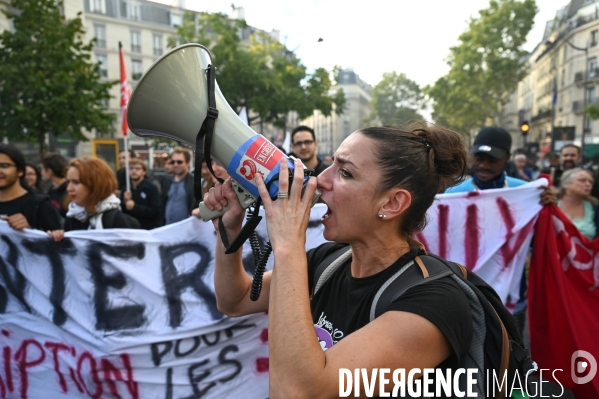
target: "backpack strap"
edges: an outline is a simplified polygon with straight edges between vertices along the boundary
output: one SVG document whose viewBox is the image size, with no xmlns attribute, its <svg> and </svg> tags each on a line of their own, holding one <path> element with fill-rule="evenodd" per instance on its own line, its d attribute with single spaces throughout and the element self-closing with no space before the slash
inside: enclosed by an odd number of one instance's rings
<svg viewBox="0 0 599 399">
<path fill-rule="evenodd" d="M 314 287 L 312 295 L 313 297 L 317 292 L 334 272 L 350 258 L 352 253 L 350 245 L 346 247 L 343 247 L 329 254 L 316 268 L 313 281 Z"/>
<path fill-rule="evenodd" d="M 409 289 L 425 283 L 439 279 L 454 274 L 442 263 L 429 256 L 426 255 L 422 256 L 416 256 L 414 260 L 409 262 L 388 279 L 379 289 L 373 300 L 370 313 L 370 321 L 384 313 L 390 306 L 395 301 Z M 427 259 L 426 266 L 422 258 Z M 419 268 L 412 267 L 415 263 Z M 401 279 L 397 278 L 401 275 L 403 275 Z"/>
</svg>

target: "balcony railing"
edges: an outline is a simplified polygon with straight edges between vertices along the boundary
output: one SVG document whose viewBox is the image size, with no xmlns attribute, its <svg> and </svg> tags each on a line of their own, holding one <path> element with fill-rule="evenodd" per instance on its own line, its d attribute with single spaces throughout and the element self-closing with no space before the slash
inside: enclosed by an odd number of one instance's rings
<svg viewBox="0 0 599 399">
<path fill-rule="evenodd" d="M 139 80 L 141 78 L 142 74 L 143 73 L 140 72 L 136 73 L 132 73 L 132 79 L 135 80 Z"/>
<path fill-rule="evenodd" d="M 550 118 L 552 115 L 552 110 L 550 109 L 548 110 L 539 112 L 539 113 L 531 118 L 531 123 L 534 123 L 538 121 L 546 118 Z"/>
</svg>

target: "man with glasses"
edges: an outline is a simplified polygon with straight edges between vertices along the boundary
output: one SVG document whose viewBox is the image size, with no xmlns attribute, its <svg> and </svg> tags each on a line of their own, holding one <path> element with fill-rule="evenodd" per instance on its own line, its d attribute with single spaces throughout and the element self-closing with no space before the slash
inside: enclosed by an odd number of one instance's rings
<svg viewBox="0 0 599 399">
<path fill-rule="evenodd" d="M 62 229 L 62 219 L 57 210 L 52 204 L 49 197 L 27 190 L 24 181 L 26 162 L 21 152 L 14 146 L 10 144 L 0 144 L 0 219 L 8 222 L 9 226 L 16 230 L 21 230 L 25 228 L 31 228 L 45 231 Z"/>
<path fill-rule="evenodd" d="M 140 223 L 142 229 L 149 230 L 160 226 L 162 219 L 162 208 L 161 197 L 158 188 L 146 178 L 147 168 L 146 164 L 140 159 L 134 158 L 129 160 L 129 173 L 131 184 L 131 191 L 126 191 L 126 185 L 120 188 L 122 192 L 121 203 L 122 211 L 136 218 Z"/>
<path fill-rule="evenodd" d="M 175 147 L 171 155 L 173 175 L 163 181 L 162 190 L 162 196 L 164 207 L 164 215 L 166 224 L 176 223 L 189 217 L 196 204 L 194 193 L 194 179 L 190 172 L 190 168 L 191 156 L 189 151 L 182 147 Z"/>
<path fill-rule="evenodd" d="M 323 171 L 331 165 L 322 162 L 316 155 L 317 151 L 318 143 L 315 138 L 314 130 L 307 126 L 302 125 L 295 128 L 291 134 L 291 141 L 294 154 L 302 161 L 307 168 L 314 169 L 314 176 L 318 176 Z"/>
</svg>

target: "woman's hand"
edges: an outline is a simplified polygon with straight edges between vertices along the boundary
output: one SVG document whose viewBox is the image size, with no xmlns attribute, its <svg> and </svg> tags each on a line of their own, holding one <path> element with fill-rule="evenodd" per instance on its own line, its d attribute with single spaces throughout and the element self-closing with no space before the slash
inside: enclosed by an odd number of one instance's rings
<svg viewBox="0 0 599 399">
<path fill-rule="evenodd" d="M 204 195 L 204 204 L 208 209 L 220 211 L 230 203 L 230 208 L 226 211 L 222 217 L 223 224 L 227 233 L 237 233 L 241 228 L 244 219 L 245 211 L 241 206 L 238 198 L 232 187 L 232 182 L 229 177 L 223 184 L 217 183 Z M 219 230 L 218 218 L 212 221 L 216 230 Z"/>
<path fill-rule="evenodd" d="M 53 238 L 55 242 L 61 242 L 64 237 L 64 230 L 55 230 L 46 232 Z"/>
<path fill-rule="evenodd" d="M 303 249 L 305 245 L 306 231 L 308 225 L 313 196 L 317 186 L 316 177 L 310 177 L 302 194 L 304 177 L 303 170 L 303 163 L 299 160 L 295 160 L 295 172 L 291 189 L 289 189 L 289 177 L 287 159 L 283 158 L 280 163 L 279 180 L 279 193 L 288 193 L 288 198 L 279 198 L 275 201 L 271 200 L 270 195 L 265 185 L 261 174 L 257 174 L 255 178 L 256 184 L 263 202 L 266 215 L 267 228 L 269 237 L 274 249 L 279 245 L 289 244 L 295 247 L 299 246 Z"/>
</svg>

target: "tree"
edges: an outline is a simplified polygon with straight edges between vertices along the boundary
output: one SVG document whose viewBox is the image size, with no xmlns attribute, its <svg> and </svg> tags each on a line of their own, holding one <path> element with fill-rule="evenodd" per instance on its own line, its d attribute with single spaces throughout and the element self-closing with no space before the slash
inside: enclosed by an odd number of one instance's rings
<svg viewBox="0 0 599 399">
<path fill-rule="evenodd" d="M 90 56 L 94 41 L 86 44 L 82 41 L 84 33 L 80 12 L 77 18 L 67 21 L 61 14 L 60 9 L 62 2 L 54 0 L 11 0 L 11 7 L 19 11 L 13 14 L 3 12 L 13 20 L 14 32 L 5 31 L 0 34 L 0 137 L 13 141 L 26 141 L 39 144 L 40 155 L 44 152 L 46 134 L 60 135 L 66 133 L 80 140 L 88 140 L 80 129 L 95 130 L 101 134 L 112 130 L 113 115 L 106 113 L 104 103 L 110 98 L 109 89 L 116 82 L 100 82 L 99 64 L 92 62 Z"/>
<path fill-rule="evenodd" d="M 532 27 L 534 17 L 538 10 L 534 0 L 491 0 L 488 8 L 479 11 L 479 16 L 470 20 L 468 30 L 460 35 L 458 45 L 451 48 L 447 62 L 450 67 L 450 71 L 425 90 L 434 102 L 434 114 L 448 123 L 451 128 L 464 132 L 480 128 L 491 120 L 501 125 L 501 109 L 508 102 L 510 94 L 527 73 L 525 59 L 527 52 L 522 48 L 526 41 L 526 36 Z"/>
<path fill-rule="evenodd" d="M 425 98 L 418 84 L 410 79 L 403 73 L 390 72 L 383 74 L 383 79 L 373 88 L 371 104 L 373 111 L 369 121 L 377 119 L 385 126 L 396 126 L 424 119 L 419 113 L 425 106 Z"/>
<path fill-rule="evenodd" d="M 244 20 L 229 19 L 225 14 L 198 14 L 187 12 L 184 16 L 184 24 L 176 30 L 181 43 L 192 42 L 202 43 L 210 50 L 217 70 L 217 81 L 223 94 L 233 109 L 239 112 L 243 106 L 255 114 L 248 119 L 250 123 L 270 123 L 284 128 L 287 113 L 295 110 L 301 119 L 312 114 L 315 109 L 329 116 L 334 109 L 341 114 L 343 109 L 344 99 L 342 91 L 330 94 L 333 83 L 327 71 L 320 67 L 311 74 L 307 74 L 306 68 L 296 56 L 268 34 L 249 27 Z M 169 45 L 174 46 L 174 40 L 169 40 Z"/>
</svg>

